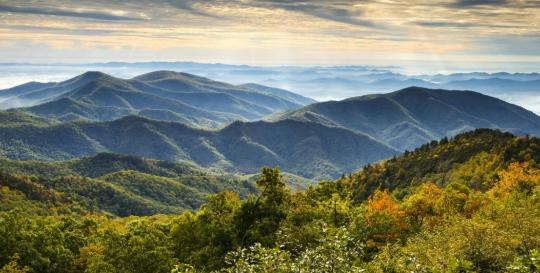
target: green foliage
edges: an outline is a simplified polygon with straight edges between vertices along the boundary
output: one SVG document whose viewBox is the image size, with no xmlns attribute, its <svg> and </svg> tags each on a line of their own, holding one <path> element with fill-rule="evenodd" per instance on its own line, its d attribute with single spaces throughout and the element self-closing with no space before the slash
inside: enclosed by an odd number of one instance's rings
<svg viewBox="0 0 540 273">
<path fill-rule="evenodd" d="M 205 179 L 182 183 L 188 177 L 199 177 L 196 173 L 173 175 L 173 168 L 162 163 L 138 161 L 120 165 L 139 170 L 99 167 L 108 172 L 94 178 L 71 175 L 41 177 L 18 174 L 1 174 L 0 201 L 4 208 L 0 213 L 0 272 L 96 272 L 119 273 L 144 272 L 284 272 L 396 272 L 537 272 L 540 246 L 540 171 L 535 146 L 538 140 L 534 138 L 514 137 L 498 132 L 481 130 L 437 143 L 432 143 L 418 150 L 385 162 L 378 163 L 335 181 L 323 181 L 302 191 L 290 193 L 278 168 L 264 167 L 256 180 L 257 194 L 243 198 L 237 193 L 225 191 L 208 196 L 198 210 L 185 210 L 179 215 L 165 215 L 116 217 L 123 214 L 153 213 L 183 206 L 192 206 L 189 197 L 196 192 L 198 181 L 213 181 Z M 59 167 L 57 163 L 48 170 L 74 172 L 69 168 Z M 482 143 L 480 136 L 491 144 Z M 394 178 L 395 184 L 385 181 Z"/>
<path fill-rule="evenodd" d="M 18 262 L 17 264 L 17 259 L 12 260 L 12 261 L 0 268 L 0 273 L 26 273 L 30 270 L 26 267 L 19 267 Z"/>
<path fill-rule="evenodd" d="M 280 222 L 286 217 L 287 204 L 289 195 L 278 168 L 273 168 L 263 167 L 261 171 L 262 173 L 260 177 L 256 182 L 261 191 L 260 195 L 256 198 L 248 198 L 241 206 L 235 220 L 235 224 L 241 246 L 246 246 L 257 242 L 261 243 L 265 246 L 269 246 L 273 245 L 276 239 L 275 234 L 279 227 Z"/>
<path fill-rule="evenodd" d="M 238 246 L 234 222 L 234 218 L 240 206 L 240 201 L 237 195 L 229 192 L 225 192 L 210 197 L 208 203 L 202 207 L 195 215 L 190 212 L 186 212 L 173 222 L 170 235 L 173 242 L 173 248 L 176 256 L 182 262 L 196 265 L 211 269 L 218 269 L 224 265 L 224 258 L 226 254 Z"/>
<path fill-rule="evenodd" d="M 27 266 L 37 272 L 70 272 L 79 251 L 79 248 L 83 247 L 87 239 L 96 227 L 96 223 L 90 219 L 86 220 L 81 220 L 69 217 L 56 218 L 42 218 L 29 216 L 18 210 L 14 210 L 9 212 L 0 214 L 0 254 L 0 264 L 4 265 L 15 259 L 20 265 Z"/>
<path fill-rule="evenodd" d="M 0 186 L 3 186 L 1 193 L 3 197 L 1 210 L 8 210 L 12 208 L 23 208 L 44 214 L 51 212 L 46 208 L 54 208 L 53 212 L 64 213 L 71 211 L 88 211 L 122 216 L 137 215 L 150 215 L 158 213 L 178 214 L 187 209 L 194 210 L 200 207 L 206 200 L 206 195 L 227 190 L 235 191 L 243 197 L 256 191 L 255 185 L 242 177 L 230 174 L 220 174 L 202 170 L 191 165 L 143 159 L 138 157 L 109 154 L 100 154 L 93 157 L 77 159 L 70 161 L 47 163 L 33 161 L 21 162 L 5 160 L 0 167 Z"/>
<path fill-rule="evenodd" d="M 419 147 L 413 152 L 378 163 L 365 166 L 361 171 L 352 175 L 353 187 L 353 197 L 355 201 L 360 202 L 364 200 L 378 188 L 401 189 L 419 185 L 426 182 L 435 183 L 441 187 L 454 183 L 462 183 L 479 190 L 486 190 L 495 180 L 497 171 L 507 166 L 510 162 L 517 161 L 522 162 L 527 161 L 540 162 L 540 139 L 527 137 L 515 137 L 511 134 L 485 129 L 477 129 L 477 130 L 458 135 L 450 141 L 432 142 Z"/>
<path fill-rule="evenodd" d="M 316 247 L 306 249 L 302 252 L 295 255 L 279 247 L 267 248 L 263 247 L 260 243 L 256 243 L 249 248 L 245 248 L 235 252 L 231 252 L 228 256 L 228 263 L 232 266 L 224 270 L 226 272 L 258 272 L 262 273 L 279 272 L 287 273 L 300 272 L 319 273 L 333 272 L 337 273 L 344 272 L 363 272 L 363 270 L 355 265 L 357 255 L 362 249 L 349 234 L 344 228 L 330 231 L 326 229 L 323 230 L 324 235 Z"/>
<path fill-rule="evenodd" d="M 171 249 L 170 242 L 167 238 L 168 234 L 168 226 L 144 220 L 129 222 L 124 233 L 114 229 L 106 229 L 98 234 L 98 241 L 101 243 L 97 249 L 92 251 L 86 250 L 85 255 L 81 255 L 81 260 L 86 262 L 78 265 L 89 270 L 95 268 L 105 268 L 114 272 L 147 272 L 151 273 L 168 272 L 177 262 Z"/>
<path fill-rule="evenodd" d="M 538 272 L 540 269 L 540 249 L 533 249 L 528 253 L 517 258 L 510 266 L 506 267 L 509 272 L 517 272 L 521 273 L 532 272 Z"/>
</svg>

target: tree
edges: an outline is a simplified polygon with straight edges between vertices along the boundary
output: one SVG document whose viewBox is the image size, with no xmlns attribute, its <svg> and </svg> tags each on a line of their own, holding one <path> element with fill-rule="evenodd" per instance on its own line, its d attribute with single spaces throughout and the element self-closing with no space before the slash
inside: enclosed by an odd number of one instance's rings
<svg viewBox="0 0 540 273">
<path fill-rule="evenodd" d="M 226 254 L 234 249 L 238 246 L 234 222 L 235 216 L 240 206 L 240 199 L 235 193 L 229 192 L 224 192 L 219 194 L 209 196 L 208 203 L 202 207 L 196 214 L 189 212 L 185 212 L 182 216 L 175 220 L 170 233 L 176 257 L 183 263 L 188 263 L 197 267 L 211 270 L 218 269 L 225 265 L 224 260 Z"/>
<path fill-rule="evenodd" d="M 407 197 L 401 206 L 407 215 L 412 226 L 417 230 L 421 229 L 425 223 L 430 226 L 436 223 L 439 213 L 437 210 L 437 204 L 442 195 L 443 191 L 437 186 L 431 183 L 425 183 L 420 186 L 417 192 Z"/>
<path fill-rule="evenodd" d="M 392 199 L 388 191 L 376 190 L 369 198 L 366 204 L 356 208 L 354 212 L 356 216 L 352 225 L 353 231 L 358 240 L 365 241 L 369 251 L 376 251 L 382 246 L 389 242 L 395 241 L 406 234 L 408 227 L 405 217 L 405 213 L 401 209 L 396 201 Z"/>
<path fill-rule="evenodd" d="M 241 246 L 247 246 L 257 242 L 261 243 L 264 246 L 270 246 L 274 244 L 276 240 L 276 233 L 282 220 L 286 218 L 288 203 L 290 196 L 278 168 L 263 167 L 261 171 L 261 175 L 256 182 L 257 186 L 260 188 L 261 192 L 256 198 L 251 197 L 244 201 L 236 217 L 235 222 L 239 240 Z"/>
<path fill-rule="evenodd" d="M 110 228 L 99 234 L 99 242 L 101 245 L 93 252 L 102 256 L 104 260 L 97 263 L 91 263 L 92 267 L 87 267 L 87 269 L 94 267 L 97 265 L 105 272 L 109 272 L 111 264 L 114 266 L 114 272 L 137 272 L 160 273 L 169 272 L 177 262 L 173 254 L 167 235 L 167 227 L 162 224 L 152 222 L 148 220 L 136 220 L 128 223 L 124 232 Z M 91 251 L 85 250 L 91 255 Z"/>
<path fill-rule="evenodd" d="M 498 182 L 489 192 L 490 196 L 502 198 L 507 196 L 513 191 L 524 192 L 522 193 L 531 194 L 534 188 L 540 185 L 540 169 L 531 167 L 528 162 L 523 163 L 512 163 L 505 169 L 500 171 L 498 175 L 500 178 Z"/>
</svg>

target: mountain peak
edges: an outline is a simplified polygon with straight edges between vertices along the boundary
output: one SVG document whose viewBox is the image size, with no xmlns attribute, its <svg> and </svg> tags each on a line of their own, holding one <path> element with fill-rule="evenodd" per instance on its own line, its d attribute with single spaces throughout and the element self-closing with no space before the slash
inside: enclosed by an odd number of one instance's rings
<svg viewBox="0 0 540 273">
<path fill-rule="evenodd" d="M 201 83 L 224 84 L 226 83 L 217 82 L 207 78 L 183 72 L 179 72 L 166 70 L 158 70 L 160 71 L 149 72 L 132 78 L 132 80 L 136 80 L 144 82 L 153 82 L 163 80 L 170 80 L 170 79 L 184 82 L 188 81 L 192 81 Z"/>
<path fill-rule="evenodd" d="M 152 120 L 138 115 L 127 115 L 123 117 L 113 121 L 111 122 L 116 123 L 134 123 L 141 122 L 139 123 L 153 122 Z"/>
<path fill-rule="evenodd" d="M 88 71 L 78 76 L 78 78 L 82 79 L 86 79 L 90 80 L 95 79 L 102 77 L 110 77 L 109 75 L 99 71 Z"/>
<path fill-rule="evenodd" d="M 134 77 L 133 79 L 145 81 L 151 81 L 166 78 L 175 77 L 178 73 L 174 71 L 164 70 L 158 70 L 160 71 L 155 71 L 147 73 Z"/>
<path fill-rule="evenodd" d="M 392 93 L 424 93 L 435 90 L 437 89 L 433 89 L 416 86 L 410 86 L 396 91 Z"/>
<path fill-rule="evenodd" d="M 159 70 L 140 75 L 133 78 L 131 78 L 135 80 L 146 81 L 155 81 L 164 79 L 175 78 L 181 78 L 185 77 L 190 78 L 203 78 L 198 76 L 182 72 L 179 72 L 167 70 Z"/>
</svg>

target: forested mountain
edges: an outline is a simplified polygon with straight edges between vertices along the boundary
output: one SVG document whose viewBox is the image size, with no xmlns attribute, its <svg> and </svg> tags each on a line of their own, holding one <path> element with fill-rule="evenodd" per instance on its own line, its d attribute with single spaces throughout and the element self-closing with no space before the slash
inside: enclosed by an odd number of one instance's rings
<svg viewBox="0 0 540 273">
<path fill-rule="evenodd" d="M 452 91 L 414 87 L 410 87 L 388 94 L 369 95 L 351 98 L 345 100 L 316 103 L 305 107 L 272 117 L 271 120 L 279 120 L 290 119 L 316 122 L 330 126 L 338 126 L 368 135 L 399 150 L 411 150 L 429 141 L 471 130 L 475 128 L 494 128 L 521 134 L 527 134 L 540 135 L 540 117 L 525 109 L 498 99 L 470 91 Z"/>
<path fill-rule="evenodd" d="M 175 187 L 204 190 L 205 185 L 211 185 L 194 166 L 108 154 L 56 163 L 2 161 L 0 180 L 0 268 L 4 272 L 144 272 L 153 273 L 182 272 L 190 273 L 203 272 L 337 272 L 537 272 L 540 268 L 540 167 L 540 139 L 526 136 L 520 137 L 494 130 L 481 129 L 426 144 L 411 152 L 370 165 L 334 181 L 324 181 L 301 192 L 290 193 L 278 169 L 263 168 L 255 183 L 259 189 L 248 196 L 227 192 L 212 195 L 196 212 L 186 211 L 179 215 L 160 215 L 120 218 L 115 215 L 142 214 L 160 211 L 185 199 L 175 197 L 174 193 L 191 194 L 187 189 L 179 190 Z M 149 206 L 149 200 L 161 200 L 158 208 Z M 195 183 L 187 184 L 193 177 L 202 178 Z M 226 178 L 214 177 L 219 184 Z M 230 182 L 225 188 L 239 186 Z M 74 174 L 92 176 L 84 178 Z"/>
<path fill-rule="evenodd" d="M 105 152 L 113 152 L 166 160 L 190 162 L 202 167 L 209 167 L 229 171 L 240 171 L 244 173 L 256 173 L 261 166 L 280 166 L 285 171 L 309 178 L 334 178 L 346 172 L 350 172 L 365 164 L 389 157 L 398 152 L 367 136 L 341 128 L 329 127 L 316 123 L 290 120 L 275 122 L 235 122 L 222 129 L 213 131 L 198 129 L 180 123 L 157 121 L 135 116 L 129 116 L 110 122 L 78 122 L 46 125 L 27 122 L 25 126 L 17 122 L 12 126 L 5 122 L 0 133 L 0 155 L 11 159 L 24 160 L 32 159 L 47 160 L 63 160 Z M 24 116 L 20 113 L 11 113 L 17 116 Z"/>
<path fill-rule="evenodd" d="M 235 120 L 253 120 L 277 112 L 297 108 L 313 101 L 285 90 L 256 85 L 236 86 L 185 73 L 166 71 L 156 71 L 127 80 L 113 77 L 100 72 L 88 72 L 64 82 L 52 83 L 30 83 L 0 91 L 0 108 L 27 107 L 16 110 L 33 113 L 45 117 L 62 121 L 83 120 L 104 121 L 117 119 L 129 115 L 136 114 L 154 119 L 176 121 L 196 126 L 209 127 L 217 127 Z"/>
<path fill-rule="evenodd" d="M 522 108 L 488 96 L 468 91 L 449 91 L 411 87 L 391 93 L 356 97 L 345 100 L 318 103 L 270 117 L 271 122 L 265 121 L 246 122 L 236 121 L 218 130 L 203 130 L 190 125 L 218 120 L 214 113 L 184 103 L 186 112 L 196 119 L 172 113 L 171 120 L 186 122 L 170 122 L 129 115 L 132 110 L 125 110 L 134 105 L 123 107 L 126 96 L 109 103 L 110 95 L 123 88 L 101 89 L 107 95 L 103 101 L 98 91 L 86 85 L 81 88 L 65 93 L 61 99 L 28 108 L 24 111 L 4 111 L 0 116 L 3 121 L 0 133 L 0 155 L 12 159 L 66 160 L 82 156 L 90 156 L 102 152 L 113 152 L 172 161 L 188 162 L 201 166 L 232 172 L 254 173 L 262 166 L 280 166 L 284 171 L 308 178 L 326 179 L 338 177 L 368 163 L 387 158 L 402 151 L 414 149 L 424 143 L 477 128 L 494 128 L 519 134 L 540 135 L 540 117 Z M 78 111 L 85 115 L 89 113 L 83 104 L 102 105 L 106 108 L 126 116 L 112 121 L 93 122 L 83 121 L 60 123 L 51 109 L 69 109 L 65 114 L 71 116 Z M 134 79 L 139 83 L 167 88 L 178 83 L 180 78 L 188 82 L 185 75 L 171 72 L 157 72 L 140 76 Z M 196 77 L 198 91 L 204 89 L 207 85 L 228 90 L 232 95 L 231 86 Z M 104 76 L 99 78 L 114 86 L 134 83 Z M 162 113 L 161 110 L 143 110 L 137 114 L 149 115 Z M 174 108 L 175 100 L 164 99 L 160 107 L 167 104 Z M 107 115 L 107 111 L 100 108 L 91 113 L 98 115 Z M 237 91 L 244 94 L 267 95 L 253 91 Z M 152 100 L 148 98 L 140 101 L 148 106 Z M 281 91 L 272 90 L 273 94 L 283 95 Z M 81 106 L 73 108 L 74 103 Z"/>
<path fill-rule="evenodd" d="M 208 194 L 226 191 L 233 191 L 245 196 L 256 191 L 254 184 L 250 181 L 250 177 L 204 170 L 192 165 L 145 159 L 132 156 L 104 153 L 91 157 L 85 157 L 68 161 L 46 163 L 38 161 L 15 161 L 0 159 L 0 186 L 8 187 L 12 193 L 19 192 L 26 197 L 9 201 L 12 196 L 5 193 L 2 211 L 25 206 L 40 214 L 47 213 L 43 206 L 56 209 L 51 213 L 72 211 L 82 213 L 101 213 L 119 216 L 140 215 L 150 215 L 160 213 L 179 213 L 187 209 L 192 210 L 197 209 L 206 199 Z"/>
</svg>

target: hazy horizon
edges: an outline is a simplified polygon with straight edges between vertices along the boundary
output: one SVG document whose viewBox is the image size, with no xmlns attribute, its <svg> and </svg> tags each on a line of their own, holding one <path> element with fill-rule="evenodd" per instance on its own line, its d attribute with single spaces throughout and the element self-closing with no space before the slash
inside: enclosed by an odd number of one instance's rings
<svg viewBox="0 0 540 273">
<path fill-rule="evenodd" d="M 404 74 L 402 67 L 352 66 L 254 66 L 219 64 L 210 64 L 191 62 L 149 62 L 119 63 L 102 63 L 72 65 L 66 64 L 38 64 L 34 65 L 16 64 L 0 64 L 0 90 L 33 81 L 44 82 L 60 82 L 74 77 L 88 71 L 100 71 L 116 77 L 127 79 L 142 74 L 158 70 L 170 70 L 189 73 L 232 84 L 256 83 L 288 90 L 320 101 L 337 100 L 358 96 L 376 93 L 386 93 L 414 85 L 433 88 L 472 90 L 516 104 L 540 115 L 540 86 L 536 83 L 540 82 L 540 73 L 526 73 L 527 77 L 520 77 L 518 73 L 509 75 L 507 85 L 513 86 L 517 84 L 530 82 L 532 87 L 498 87 L 499 83 L 491 83 L 490 80 L 497 77 L 492 75 L 482 76 L 482 70 L 477 74 L 462 73 L 452 74 Z M 466 79 L 479 79 L 484 81 L 482 85 L 459 84 Z"/>
</svg>

